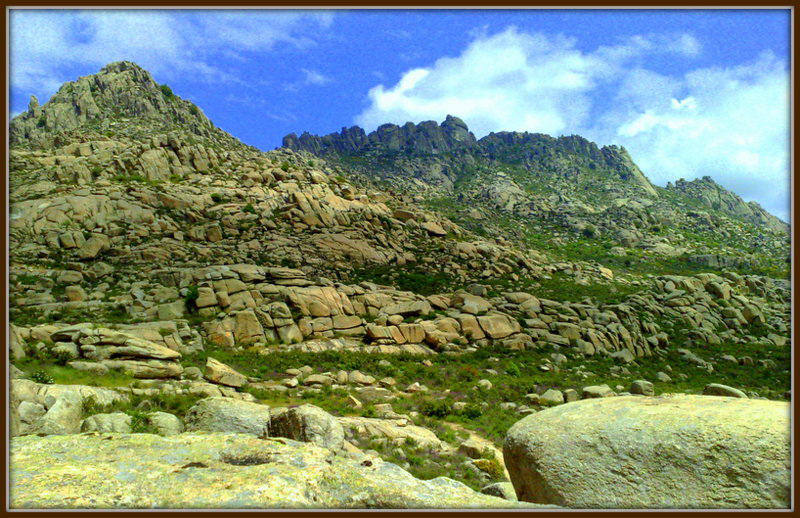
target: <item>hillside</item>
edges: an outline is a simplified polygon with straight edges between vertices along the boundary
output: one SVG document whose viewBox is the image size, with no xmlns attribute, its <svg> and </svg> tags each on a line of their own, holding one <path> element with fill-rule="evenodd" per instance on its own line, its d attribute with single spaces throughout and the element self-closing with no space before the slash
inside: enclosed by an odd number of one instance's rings
<svg viewBox="0 0 800 518">
<path fill-rule="evenodd" d="M 344 506 L 428 505 L 453 489 L 467 506 L 506 506 L 508 502 L 472 492 L 509 496 L 489 484 L 509 481 L 501 450 L 506 431 L 521 418 L 573 400 L 629 394 L 705 393 L 711 383 L 733 386 L 745 397 L 784 400 L 790 397 L 790 298 L 787 225 L 708 179 L 654 187 L 623 147 L 600 147 L 582 138 L 501 132 L 476 140 L 461 119 L 383 127 L 368 135 L 358 127 L 323 137 L 288 135 L 282 148 L 263 153 L 215 127 L 202 111 L 133 63 L 121 62 L 64 85 L 44 106 L 32 99 L 28 111 L 10 121 L 10 335 L 12 427 L 20 457 L 30 461 L 37 435 L 152 432 L 177 438 L 136 438 L 137 449 L 152 444 L 193 444 L 189 467 L 213 461 L 237 467 L 269 461 L 210 453 L 190 432 L 233 432 L 268 436 L 282 466 L 312 489 L 279 502 L 336 502 Z M 294 447 L 313 466 L 334 465 L 373 489 L 353 496 L 327 479 L 291 471 Z M 383 495 L 363 470 L 380 470 L 404 488 Z M 107 506 L 151 505 L 108 494 L 101 499 Z M 98 456 L 102 451 L 82 436 L 65 440 Z M 248 441 L 240 438 L 213 444 L 222 451 Z M 331 460 L 319 445 L 358 461 Z M 327 488 L 319 500 L 307 493 L 320 484 Z M 36 492 L 24 487 L 29 502 L 43 502 Z M 317 444 L 302 447 L 275 437 Z M 46 447 L 59 448 L 58 439 L 47 438 Z M 262 501 L 248 493 L 243 502 Z"/>
<path fill-rule="evenodd" d="M 634 268 L 641 272 L 669 273 L 726 267 L 745 273 L 755 271 L 774 276 L 788 277 L 788 225 L 765 211 L 756 202 L 745 203 L 739 196 L 724 189 L 708 177 L 690 182 L 681 179 L 662 188 L 653 186 L 623 147 L 599 146 L 579 136 L 553 138 L 542 134 L 499 132 L 477 140 L 460 119 L 450 116 L 440 125 L 430 121 L 419 124 L 384 125 L 368 135 L 358 126 L 322 137 L 290 134 L 284 138 L 283 146 L 296 150 L 305 150 L 362 174 L 365 179 L 397 192 L 411 193 L 423 205 L 438 209 L 460 225 L 485 235 L 500 236 L 555 254 L 567 244 L 563 259 L 595 260 L 624 269 Z"/>
</svg>

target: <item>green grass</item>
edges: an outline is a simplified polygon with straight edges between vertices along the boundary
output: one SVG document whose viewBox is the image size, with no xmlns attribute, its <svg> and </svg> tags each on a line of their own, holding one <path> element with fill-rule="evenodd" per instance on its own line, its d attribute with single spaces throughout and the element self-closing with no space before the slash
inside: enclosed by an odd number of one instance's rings
<svg viewBox="0 0 800 518">
<path fill-rule="evenodd" d="M 74 369 L 64 365 L 59 365 L 53 357 L 46 359 L 27 359 L 19 361 L 15 361 L 15 365 L 28 375 L 38 371 L 42 371 L 51 376 L 54 384 L 77 385 L 85 385 L 108 388 L 129 386 L 135 382 L 135 378 L 119 371 L 111 370 L 106 374 L 102 376 Z"/>
<path fill-rule="evenodd" d="M 411 291 L 424 296 L 451 291 L 458 285 L 458 280 L 445 273 L 417 265 L 410 265 L 405 268 L 399 269 L 393 265 L 367 267 L 354 270 L 351 276 L 351 283 L 366 281 L 384 285 L 392 285 L 403 291 Z"/>
<path fill-rule="evenodd" d="M 133 322 L 133 317 L 127 313 L 122 305 L 112 308 L 103 308 L 63 309 L 52 311 L 46 316 L 44 312 L 34 307 L 11 308 L 9 314 L 11 323 L 16 325 L 29 327 L 41 324 L 47 324 L 57 322 L 68 324 L 75 324 L 83 322 L 96 322 L 106 324 L 121 324 Z"/>
</svg>

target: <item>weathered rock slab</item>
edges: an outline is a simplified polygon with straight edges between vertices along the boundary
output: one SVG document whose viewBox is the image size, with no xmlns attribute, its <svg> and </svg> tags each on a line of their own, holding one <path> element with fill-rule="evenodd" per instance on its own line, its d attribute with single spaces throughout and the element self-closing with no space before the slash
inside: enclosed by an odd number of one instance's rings
<svg viewBox="0 0 800 518">
<path fill-rule="evenodd" d="M 353 460 L 312 444 L 282 439 L 263 439 L 241 434 L 185 434 L 169 437 L 145 434 L 111 434 L 13 438 L 10 450 L 10 507 L 15 509 L 34 508 L 429 508 L 468 508 L 537 507 L 477 493 L 461 483 L 442 477 L 428 481 L 419 480 L 397 466 L 377 459 Z M 70 462 L 52 462 L 67 457 Z"/>
</svg>

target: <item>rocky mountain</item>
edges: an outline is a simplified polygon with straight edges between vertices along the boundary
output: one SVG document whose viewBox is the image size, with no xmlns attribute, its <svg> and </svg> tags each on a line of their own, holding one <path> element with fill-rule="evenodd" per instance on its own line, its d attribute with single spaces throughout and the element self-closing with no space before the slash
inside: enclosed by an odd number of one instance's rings
<svg viewBox="0 0 800 518">
<path fill-rule="evenodd" d="M 323 137 L 284 137 L 284 147 L 312 152 L 335 164 L 359 173 L 364 180 L 396 192 L 410 193 L 417 202 L 445 213 L 450 219 L 467 228 L 514 241 L 528 240 L 538 249 L 558 251 L 567 241 L 573 245 L 565 258 L 575 258 L 575 244 L 592 250 L 585 257 L 624 268 L 637 261 L 656 274 L 675 267 L 662 263 L 678 261 L 687 265 L 713 268 L 730 267 L 745 271 L 759 270 L 765 273 L 786 275 L 789 255 L 788 226 L 753 202 L 748 203 L 707 178 L 691 182 L 679 181 L 664 188 L 653 186 L 625 149 L 615 146 L 599 146 L 579 136 L 553 138 L 547 135 L 513 132 L 492 133 L 479 140 L 454 138 L 453 128 L 459 128 L 460 135 L 472 136 L 464 122 L 450 115 L 440 126 L 431 121 L 399 127 L 387 124 L 360 140 L 359 146 L 347 146 L 349 135 L 364 135 L 363 129 L 356 127 Z M 428 142 L 432 140 L 444 142 L 432 151 Z"/>
<path fill-rule="evenodd" d="M 779 415 L 790 396 L 790 285 L 784 273 L 789 250 L 784 231 L 749 219 L 723 191 L 684 185 L 663 189 L 652 186 L 623 148 L 600 147 L 582 138 L 498 132 L 477 141 L 461 120 L 383 127 L 368 135 L 355 127 L 327 137 L 287 136 L 286 147 L 263 153 L 216 128 L 200 111 L 132 62 L 120 62 L 65 85 L 43 106 L 32 100 L 29 111 L 11 120 L 9 258 L 12 495 L 17 507 L 175 507 L 223 505 L 233 507 L 516 507 L 589 502 L 560 478 L 551 496 L 532 492 L 518 461 L 519 439 L 505 440 L 513 423 L 581 403 L 586 409 L 609 397 L 638 416 L 653 405 L 673 417 L 653 396 L 687 392 L 711 407 L 737 397 L 748 410 L 766 402 Z M 766 460 L 743 465 L 740 477 L 759 480 L 728 502 L 784 506 L 783 436 L 769 429 L 771 440 L 754 443 L 748 427 L 734 425 L 719 447 Z M 709 463 L 699 487 L 717 488 L 740 456 L 725 465 Z M 674 506 L 676 491 L 666 491 L 652 500 L 631 500 L 631 505 Z M 694 488 L 691 502 L 726 504 Z M 714 421 L 698 421 L 699 435 L 720 428 Z M 601 465 L 613 458 L 603 449 Z M 119 457 L 122 442 L 131 455 Z"/>
<path fill-rule="evenodd" d="M 788 233 L 789 229 L 788 225 L 766 211 L 757 202 L 745 202 L 736 194 L 728 191 L 716 183 L 708 175 L 702 178 L 688 182 L 682 179 L 676 181 L 674 185 L 670 182 L 667 187 L 688 197 L 699 201 L 706 207 L 752 223 L 759 227 Z"/>
</svg>

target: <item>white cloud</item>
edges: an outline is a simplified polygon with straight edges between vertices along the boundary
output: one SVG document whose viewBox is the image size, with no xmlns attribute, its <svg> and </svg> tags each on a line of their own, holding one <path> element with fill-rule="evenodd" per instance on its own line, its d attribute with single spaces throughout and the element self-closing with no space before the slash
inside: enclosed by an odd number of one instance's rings
<svg viewBox="0 0 800 518">
<path fill-rule="evenodd" d="M 706 68 L 693 71 L 682 78 L 680 86 L 687 94 L 681 99 L 670 97 L 668 103 L 653 103 L 652 107 L 643 112 L 616 105 L 608 110 L 602 125 L 594 126 L 589 134 L 601 140 L 621 143 L 627 147 L 637 163 L 654 183 L 662 185 L 681 177 L 691 179 L 708 175 L 746 200 L 756 200 L 769 211 L 787 220 L 789 209 L 789 78 L 785 63 L 770 54 L 765 54 L 752 63 L 733 68 Z"/>
<path fill-rule="evenodd" d="M 482 135 L 499 130 L 527 130 L 551 133 L 572 132 L 586 122 L 591 104 L 590 93 L 599 85 L 619 76 L 624 63 L 642 56 L 646 52 L 686 53 L 687 39 L 683 36 L 671 37 L 639 36 L 612 47 L 602 47 L 590 55 L 576 49 L 576 40 L 562 36 L 550 37 L 540 34 L 523 33 L 511 27 L 500 33 L 488 36 L 483 29 L 473 32 L 475 38 L 459 57 L 438 59 L 431 67 L 408 70 L 394 87 L 387 87 L 381 84 L 371 89 L 367 95 L 372 104 L 356 118 L 357 122 L 369 129 L 385 122 L 402 123 L 409 120 L 442 119 L 448 113 L 456 114 L 465 119 L 476 134 Z"/>
<path fill-rule="evenodd" d="M 303 68 L 301 68 L 300 71 L 304 77 L 294 82 L 287 82 L 283 84 L 284 89 L 288 91 L 297 91 L 306 86 L 321 86 L 333 82 L 332 78 L 328 77 L 317 71 Z"/>
<path fill-rule="evenodd" d="M 323 85 L 332 82 L 332 79 L 316 71 L 302 68 L 301 70 L 305 76 L 305 84 L 312 85 Z"/>
<path fill-rule="evenodd" d="M 10 17 L 11 86 L 41 95 L 44 102 L 63 82 L 74 78 L 64 76 L 63 69 L 68 66 L 85 65 L 98 69 L 111 61 L 132 60 L 156 75 L 168 79 L 189 73 L 200 80 L 219 82 L 242 82 L 236 76 L 214 65 L 220 55 L 241 61 L 248 59 L 248 53 L 268 51 L 281 44 L 306 49 L 314 44 L 314 34 L 330 25 L 332 14 L 324 12 L 278 11 L 98 10 L 23 10 L 11 9 Z"/>
<path fill-rule="evenodd" d="M 554 134 L 580 134 L 601 144 L 623 144 L 652 181 L 660 186 L 680 178 L 691 179 L 708 175 L 747 200 L 755 200 L 785 220 L 788 215 L 789 141 L 789 78 L 786 61 L 767 53 L 751 63 L 731 68 L 700 68 L 682 76 L 667 76 L 648 69 L 648 58 L 664 53 L 688 60 L 702 53 L 701 43 L 690 34 L 636 36 L 589 52 L 578 49 L 573 38 L 521 32 L 512 27 L 492 36 L 477 30 L 471 43 L 459 56 L 442 58 L 427 67 L 408 70 L 395 85 L 378 85 L 368 90 L 368 106 L 355 120 L 368 131 L 387 121 L 402 125 L 405 121 L 443 120 L 448 113 L 461 117 L 479 138 L 493 131 L 527 131 Z"/>
</svg>

